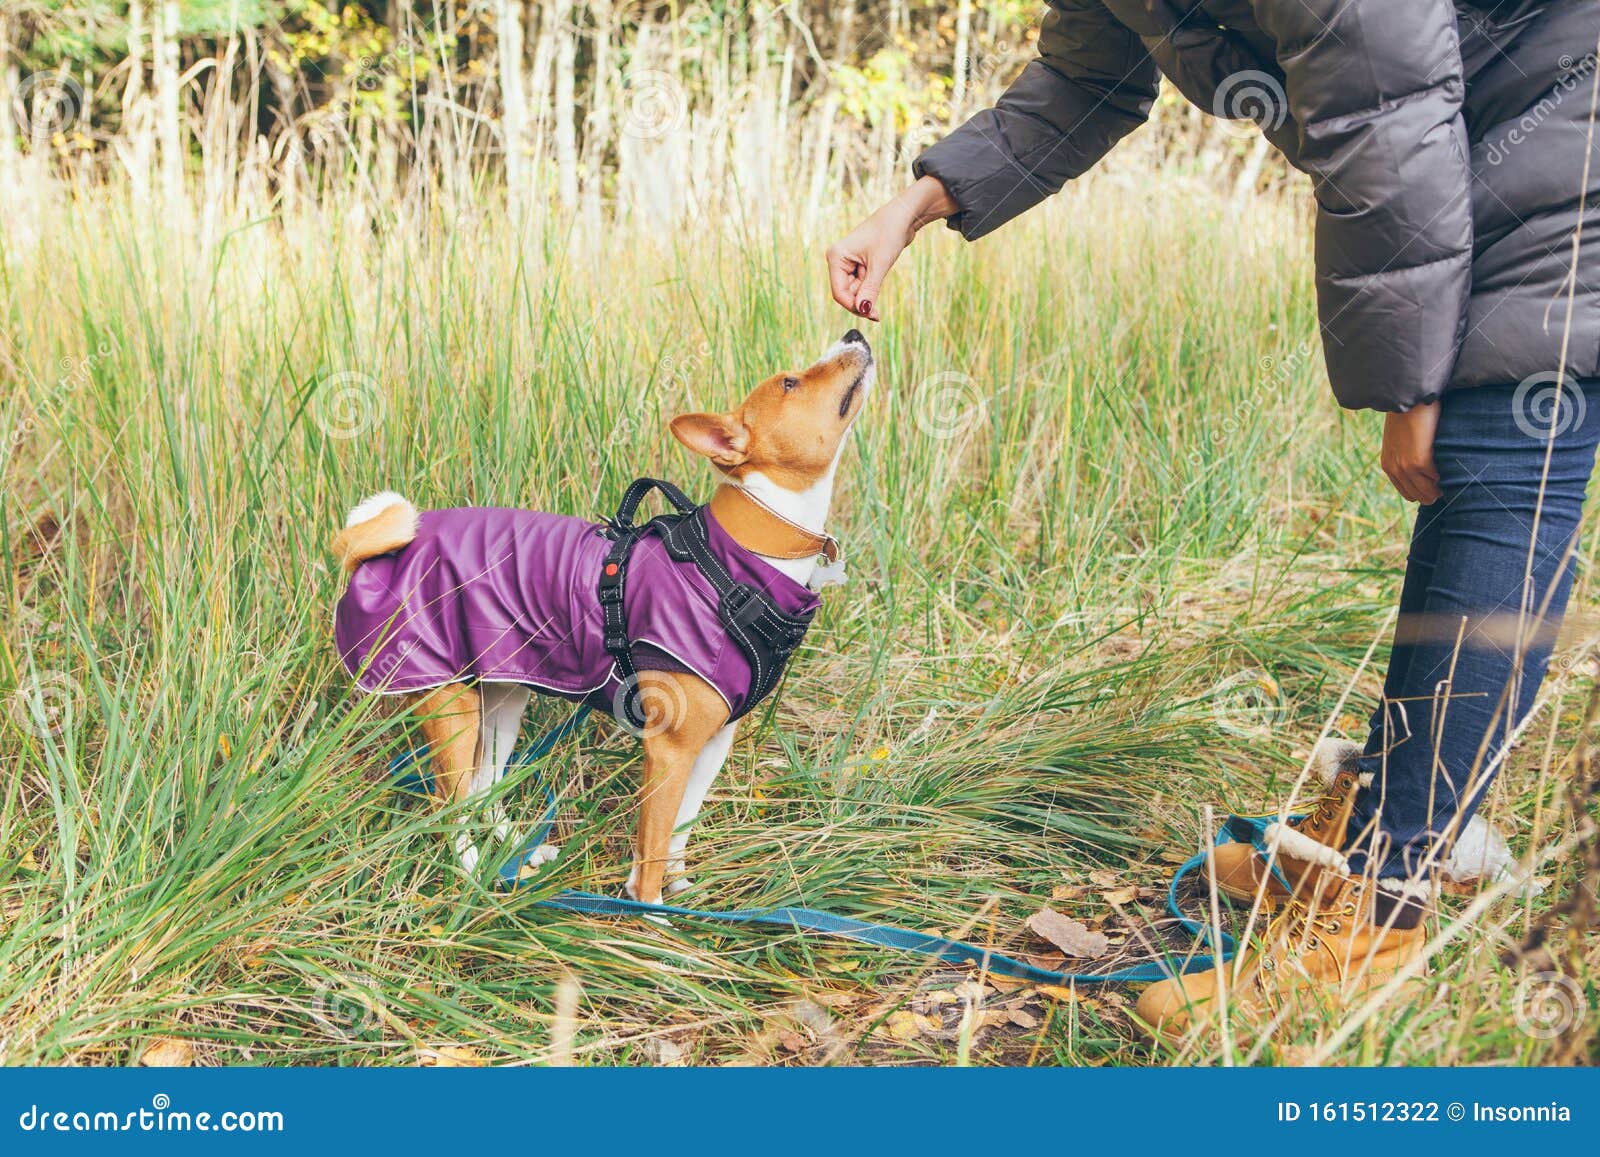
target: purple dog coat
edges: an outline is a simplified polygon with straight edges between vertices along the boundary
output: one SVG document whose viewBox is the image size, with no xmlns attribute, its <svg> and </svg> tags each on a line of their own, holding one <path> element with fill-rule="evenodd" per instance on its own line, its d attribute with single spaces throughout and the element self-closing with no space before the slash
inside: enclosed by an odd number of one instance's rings
<svg viewBox="0 0 1600 1157">
<path fill-rule="evenodd" d="M 612 712 L 621 684 L 605 646 L 597 584 L 611 544 L 601 524 L 573 517 L 500 508 L 456 508 L 421 513 L 416 539 L 396 552 L 366 560 L 354 572 L 335 614 L 335 640 L 343 663 L 363 692 L 386 694 L 417 692 L 460 680 L 518 683 Z M 751 688 L 751 666 L 719 620 L 717 596 L 694 562 L 672 560 L 657 534 L 639 540 L 629 561 L 623 606 L 637 668 L 692 671 L 719 691 L 734 717 L 742 713 Z M 705 510 L 708 544 L 735 580 L 760 588 L 788 615 L 807 615 L 818 607 L 817 595 L 737 544 Z"/>
</svg>

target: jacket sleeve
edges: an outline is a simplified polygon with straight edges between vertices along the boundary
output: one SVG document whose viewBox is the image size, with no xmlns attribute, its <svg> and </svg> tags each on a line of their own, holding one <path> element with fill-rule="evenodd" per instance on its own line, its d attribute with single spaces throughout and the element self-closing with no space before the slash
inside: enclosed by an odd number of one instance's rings
<svg viewBox="0 0 1600 1157">
<path fill-rule="evenodd" d="M 1058 191 L 1066 181 L 1087 171 L 1119 140 L 1145 121 L 1158 91 L 1159 72 L 1136 36 L 1113 18 L 1101 0 L 1052 0 L 1039 35 L 1039 59 L 1030 62 L 993 108 L 979 113 L 915 160 L 913 173 L 938 177 L 960 209 L 948 222 L 970 241 L 983 236 Z"/>
<path fill-rule="evenodd" d="M 1450 378 L 1464 329 L 1470 292 L 1472 247 L 1469 150 L 1461 113 L 1463 83 L 1453 0 L 1252 0 L 1257 22 L 1276 44 L 1288 104 L 1299 130 L 1297 164 L 1311 176 L 1318 206 L 1315 239 L 1319 315 L 1328 373 L 1338 402 L 1348 408 L 1402 411 L 1439 398 Z"/>
</svg>

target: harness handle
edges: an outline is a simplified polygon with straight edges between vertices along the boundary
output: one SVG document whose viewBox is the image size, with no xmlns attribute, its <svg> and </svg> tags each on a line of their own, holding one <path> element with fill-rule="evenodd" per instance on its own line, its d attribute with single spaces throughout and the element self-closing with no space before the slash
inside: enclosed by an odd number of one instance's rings
<svg viewBox="0 0 1600 1157">
<path fill-rule="evenodd" d="M 627 489 L 615 515 L 607 522 L 614 536 L 628 533 L 637 529 L 633 519 L 640 505 L 652 490 L 659 490 L 681 515 L 691 513 L 698 507 L 679 488 L 665 480 L 643 477 L 631 483 Z"/>
</svg>

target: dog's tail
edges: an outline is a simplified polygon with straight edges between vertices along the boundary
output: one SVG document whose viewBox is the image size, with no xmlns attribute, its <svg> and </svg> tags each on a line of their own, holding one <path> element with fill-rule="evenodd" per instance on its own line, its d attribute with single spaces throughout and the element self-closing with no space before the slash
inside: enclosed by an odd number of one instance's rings
<svg viewBox="0 0 1600 1157">
<path fill-rule="evenodd" d="M 396 493 L 385 491 L 363 500 L 350 511 L 343 529 L 333 538 L 330 547 L 345 572 L 350 573 L 366 560 L 398 549 L 410 543 L 417 535 L 419 515 L 412 503 Z"/>
</svg>

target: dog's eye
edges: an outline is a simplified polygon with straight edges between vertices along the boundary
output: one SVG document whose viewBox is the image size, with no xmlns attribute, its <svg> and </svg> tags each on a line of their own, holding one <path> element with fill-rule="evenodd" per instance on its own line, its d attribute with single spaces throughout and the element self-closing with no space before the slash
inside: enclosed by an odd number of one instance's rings
<svg viewBox="0 0 1600 1157">
<path fill-rule="evenodd" d="M 782 384 L 785 392 L 791 391 L 796 388 L 800 383 L 798 378 L 793 376 L 786 376 L 783 380 Z"/>
</svg>

